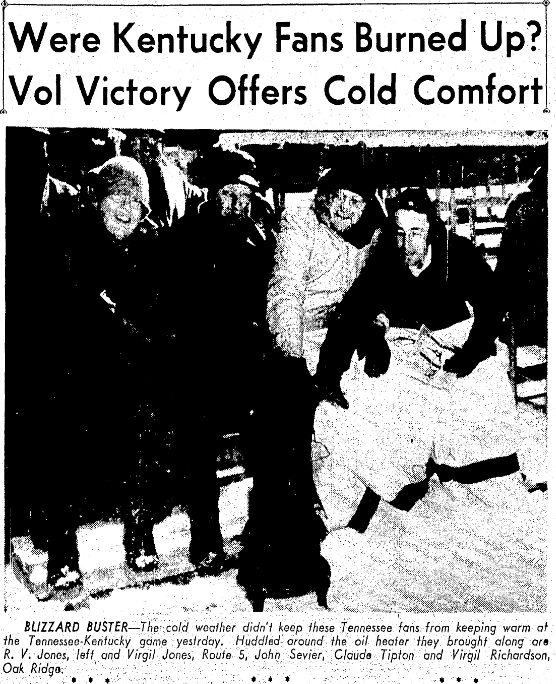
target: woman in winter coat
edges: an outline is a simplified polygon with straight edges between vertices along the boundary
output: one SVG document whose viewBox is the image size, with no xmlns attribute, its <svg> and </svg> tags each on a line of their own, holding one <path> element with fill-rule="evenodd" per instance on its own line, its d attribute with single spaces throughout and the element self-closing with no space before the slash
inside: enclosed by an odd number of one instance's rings
<svg viewBox="0 0 556 684">
<path fill-rule="evenodd" d="M 125 482 L 123 510 L 126 563 L 135 571 L 153 571 L 158 564 L 152 525 L 160 519 L 161 495 L 169 495 L 162 481 L 163 473 L 169 469 L 180 497 L 188 502 L 191 521 L 190 558 L 194 564 L 216 566 L 222 559 L 222 541 L 218 520 L 218 491 L 214 450 L 207 456 L 203 449 L 210 450 L 211 436 L 205 404 L 200 397 L 196 411 L 185 408 L 187 380 L 192 380 L 190 338 L 198 339 L 199 313 L 203 310 L 202 303 L 188 307 L 185 314 L 183 292 L 188 290 L 181 276 L 179 245 L 166 243 L 166 236 L 158 236 L 149 220 L 149 191 L 146 173 L 139 163 L 129 157 L 115 157 L 92 173 L 92 201 L 81 226 L 81 247 L 76 265 L 78 287 L 83 304 L 82 317 L 84 356 L 83 373 L 88 376 L 87 420 L 94 447 L 108 473 L 115 472 L 115 480 Z M 196 453 L 186 447 L 192 438 L 191 429 L 196 433 Z"/>
</svg>

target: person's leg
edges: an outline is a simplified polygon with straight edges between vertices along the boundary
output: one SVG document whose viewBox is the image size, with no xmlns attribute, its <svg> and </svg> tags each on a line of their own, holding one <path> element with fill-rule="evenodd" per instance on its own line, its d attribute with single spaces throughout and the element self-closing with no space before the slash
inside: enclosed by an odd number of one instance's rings
<svg viewBox="0 0 556 684">
<path fill-rule="evenodd" d="M 162 455 L 162 437 L 154 407 L 145 401 L 137 408 L 134 416 L 128 418 L 125 441 L 131 455 L 126 476 L 127 492 L 127 504 L 124 511 L 124 544 L 127 565 L 136 572 L 152 571 L 158 567 L 158 558 L 153 533 L 158 461 Z"/>
<path fill-rule="evenodd" d="M 173 452 L 171 469 L 177 474 L 176 482 L 180 483 L 182 501 L 185 503 L 190 517 L 191 537 L 189 552 L 190 559 L 200 572 L 218 572 L 221 568 L 224 559 L 223 542 L 219 520 L 219 496 L 220 490 L 216 470 L 216 464 L 219 442 L 214 423 L 208 415 L 190 415 L 189 431 L 182 416 L 181 426 L 176 424 L 177 432 Z"/>
<path fill-rule="evenodd" d="M 31 509 L 31 530 L 34 541 L 48 553 L 48 583 L 56 589 L 67 589 L 79 584 L 81 580 L 76 530 L 79 520 L 79 474 L 75 458 L 79 448 L 79 434 L 70 405 L 73 399 L 65 382 L 58 381 L 55 390 L 42 395 L 42 406 L 37 408 L 36 429 L 46 444 L 51 445 L 51 450 L 42 449 L 37 455 L 35 463 L 35 476 L 38 484 Z"/>
</svg>

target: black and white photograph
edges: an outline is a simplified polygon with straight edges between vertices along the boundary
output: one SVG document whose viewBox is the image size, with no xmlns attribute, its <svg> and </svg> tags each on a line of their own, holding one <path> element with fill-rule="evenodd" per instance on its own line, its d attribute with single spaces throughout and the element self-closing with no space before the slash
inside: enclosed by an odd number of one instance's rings
<svg viewBox="0 0 556 684">
<path fill-rule="evenodd" d="M 476 613 L 547 613 L 547 450 L 548 132 L 540 130 L 449 130 L 443 130 L 257 130 L 6 126 L 5 131 L 5 610 L 35 615 L 96 610 L 105 614 L 187 612 Z"/>
</svg>

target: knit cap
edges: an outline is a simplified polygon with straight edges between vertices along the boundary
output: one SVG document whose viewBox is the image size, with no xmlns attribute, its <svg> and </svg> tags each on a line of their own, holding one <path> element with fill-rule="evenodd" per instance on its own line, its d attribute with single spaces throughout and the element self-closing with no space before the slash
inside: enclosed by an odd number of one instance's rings
<svg viewBox="0 0 556 684">
<path fill-rule="evenodd" d="M 126 193 L 137 191 L 146 214 L 150 213 L 149 194 L 149 185 L 147 175 L 143 167 L 134 158 L 123 156 L 118 156 L 107 161 L 101 166 L 91 171 L 96 177 L 94 184 L 95 197 L 100 200 L 111 194 Z"/>
<path fill-rule="evenodd" d="M 375 187 L 372 183 L 372 178 L 365 174 L 363 169 L 357 166 L 351 168 L 342 165 L 328 170 L 321 178 L 318 183 L 317 194 L 324 194 L 342 189 L 350 191 L 360 195 L 366 202 L 375 194 Z"/>
</svg>

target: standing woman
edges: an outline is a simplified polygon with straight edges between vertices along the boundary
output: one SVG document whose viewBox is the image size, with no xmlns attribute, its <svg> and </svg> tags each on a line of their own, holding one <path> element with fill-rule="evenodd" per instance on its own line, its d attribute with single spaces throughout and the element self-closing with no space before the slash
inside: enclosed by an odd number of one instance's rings
<svg viewBox="0 0 556 684">
<path fill-rule="evenodd" d="M 145 495 L 146 469 L 157 454 L 147 454 L 146 449 L 153 427 L 147 419 L 150 389 L 147 382 L 152 359 L 152 317 L 155 312 L 159 287 L 158 240 L 149 219 L 149 191 L 146 173 L 139 163 L 129 157 L 115 157 L 90 173 L 91 203 L 84 208 L 74 263 L 80 306 L 79 313 L 83 356 L 80 371 L 84 392 L 83 428 L 88 439 L 87 455 L 91 479 L 109 483 L 105 494 L 124 509 L 125 527 L 124 541 L 127 563 L 134 570 L 152 570 L 156 565 L 156 551 L 152 534 L 152 513 Z M 124 504 L 115 494 L 125 482 Z"/>
<path fill-rule="evenodd" d="M 170 468 L 181 484 L 188 485 L 193 493 L 189 498 L 192 541 L 189 555 L 194 564 L 218 564 L 222 555 L 222 541 L 218 520 L 218 488 L 215 468 L 209 459 L 195 455 L 195 476 L 187 483 L 183 482 L 185 454 L 180 451 L 187 413 L 180 409 L 184 392 L 181 383 L 187 355 L 181 344 L 187 337 L 182 329 L 183 312 L 177 308 L 181 289 L 174 260 L 178 250 L 155 232 L 149 219 L 149 188 L 146 174 L 139 162 L 127 157 L 115 157 L 92 173 L 92 201 L 81 227 L 81 247 L 77 264 L 78 282 L 84 307 L 82 316 L 84 357 L 83 371 L 89 391 L 85 402 L 87 430 L 91 435 L 90 466 L 96 470 L 100 460 L 101 476 L 117 484 L 124 482 L 123 509 L 126 562 L 135 572 L 156 570 L 158 563 L 152 525 L 160 519 L 161 472 Z M 167 458 L 172 450 L 172 462 Z"/>
</svg>

